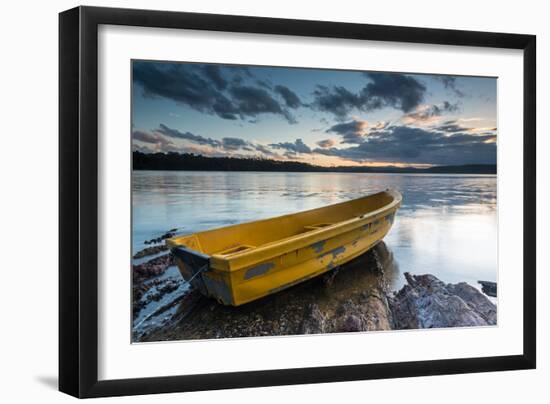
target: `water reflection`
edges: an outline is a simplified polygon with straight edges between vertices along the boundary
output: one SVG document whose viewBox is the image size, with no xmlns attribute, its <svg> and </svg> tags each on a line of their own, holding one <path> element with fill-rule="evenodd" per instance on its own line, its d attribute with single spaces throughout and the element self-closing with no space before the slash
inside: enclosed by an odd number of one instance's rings
<svg viewBox="0 0 550 404">
<path fill-rule="evenodd" d="M 369 252 L 358 257 L 343 266 L 334 274 L 334 278 L 326 292 L 331 297 L 325 300 L 337 299 L 341 303 L 356 295 L 373 288 L 378 287 L 386 291 L 390 291 L 395 290 L 396 286 L 400 284 L 400 270 L 392 252 L 384 241 L 381 241 Z"/>
<path fill-rule="evenodd" d="M 386 250 L 402 272 L 406 271 L 417 274 L 431 273 L 446 282 L 466 281 L 475 286 L 478 279 L 496 281 L 497 271 L 496 176 L 487 175 L 437 175 L 338 173 L 260 173 L 220 172 L 133 172 L 133 245 L 134 253 L 143 247 L 143 241 L 157 236 L 174 227 L 184 234 L 216 227 L 310 209 L 358 197 L 387 188 L 396 188 L 404 195 L 403 203 L 392 229 L 385 239 Z M 397 275 L 390 283 L 392 288 L 399 288 L 405 280 Z M 398 273 L 396 264 L 387 273 Z"/>
</svg>

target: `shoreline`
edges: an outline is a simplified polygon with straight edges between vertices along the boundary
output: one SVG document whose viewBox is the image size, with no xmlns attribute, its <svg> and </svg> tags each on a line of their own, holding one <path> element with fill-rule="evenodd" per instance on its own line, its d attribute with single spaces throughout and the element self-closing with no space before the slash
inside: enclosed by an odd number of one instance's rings
<svg viewBox="0 0 550 404">
<path fill-rule="evenodd" d="M 401 273 L 383 241 L 361 256 L 330 272 L 285 290 L 239 307 L 223 306 L 213 300 L 203 296 L 184 281 L 175 267 L 170 253 L 162 254 L 133 267 L 133 316 L 134 320 L 133 341 L 138 342 L 311 334 L 387 330 L 496 325 L 496 305 L 475 287 L 464 282 L 446 284 L 431 274 L 413 275 L 408 272 Z M 390 286 L 399 276 L 404 276 L 407 282 L 399 291 L 392 291 Z"/>
</svg>

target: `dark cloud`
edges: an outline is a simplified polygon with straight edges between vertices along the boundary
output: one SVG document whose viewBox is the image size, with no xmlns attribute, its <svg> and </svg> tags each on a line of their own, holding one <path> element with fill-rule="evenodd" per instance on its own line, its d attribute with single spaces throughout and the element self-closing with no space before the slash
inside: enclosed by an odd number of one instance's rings
<svg viewBox="0 0 550 404">
<path fill-rule="evenodd" d="M 327 87 L 318 85 L 313 93 L 314 99 L 312 106 L 318 110 L 331 113 L 341 120 L 343 119 L 354 109 L 366 112 L 386 107 L 390 107 L 408 112 L 414 109 L 423 101 L 426 90 L 425 86 L 415 78 L 407 75 L 395 73 L 363 73 L 370 80 L 357 94 L 341 86 Z"/>
<path fill-rule="evenodd" d="M 158 143 L 158 138 L 160 137 L 156 135 L 145 131 L 138 130 L 134 130 L 132 133 L 132 139 L 140 141 L 146 143 L 155 144 L 153 143 Z"/>
<path fill-rule="evenodd" d="M 463 133 L 457 133 L 450 135 L 434 131 L 404 126 L 391 126 L 384 130 L 371 132 L 362 144 L 345 149 L 331 148 L 327 149 L 317 148 L 313 152 L 330 156 L 335 156 L 359 162 L 372 161 L 437 164 L 472 164 L 477 163 L 496 164 L 496 135 L 483 135 Z"/>
<path fill-rule="evenodd" d="M 453 113 L 459 111 L 460 107 L 459 103 L 455 103 L 453 104 L 447 101 L 445 101 L 437 106 L 436 104 L 430 105 L 423 105 L 418 107 L 413 111 L 405 114 L 404 118 L 414 121 L 426 121 L 432 118 L 440 116 L 446 113 Z"/>
<path fill-rule="evenodd" d="M 313 93 L 314 98 L 313 107 L 321 111 L 330 113 L 334 115 L 339 119 L 344 119 L 352 109 L 362 109 L 362 100 L 360 96 L 340 86 L 335 86 L 331 88 L 324 86 L 318 85 Z"/>
<path fill-rule="evenodd" d="M 287 107 L 295 109 L 301 106 L 303 104 L 302 103 L 298 96 L 286 86 L 278 85 L 273 89 L 284 99 L 284 100 Z"/>
<path fill-rule="evenodd" d="M 456 77 L 452 76 L 434 76 L 436 79 L 442 82 L 445 88 L 450 90 L 454 92 L 458 97 L 462 98 L 465 94 L 458 88 L 457 89 L 456 81 Z"/>
<path fill-rule="evenodd" d="M 164 135 L 170 137 L 189 141 L 201 145 L 207 145 L 216 148 L 221 148 L 230 151 L 232 151 L 251 146 L 251 143 L 241 138 L 225 137 L 220 140 L 205 137 L 188 132 L 182 132 L 176 129 L 170 128 L 163 124 L 160 125 L 156 132 Z"/>
<path fill-rule="evenodd" d="M 246 66 L 233 65 L 229 67 L 235 71 L 240 72 L 246 76 L 250 78 L 254 78 L 254 76 L 248 67 Z"/>
<path fill-rule="evenodd" d="M 263 154 L 270 156 L 275 156 L 276 154 L 267 147 L 263 145 L 257 144 L 255 145 L 254 146 L 255 150 Z"/>
<path fill-rule="evenodd" d="M 238 150 L 243 150 L 251 152 L 256 152 L 268 156 L 275 156 L 277 155 L 266 146 L 249 141 L 241 138 L 231 137 L 225 137 L 220 140 L 210 138 L 188 132 L 183 132 L 176 129 L 170 128 L 161 123 L 158 128 L 151 132 L 135 130 L 133 134 L 133 139 L 148 143 L 155 144 L 157 149 L 164 151 L 174 151 L 177 146 L 164 137 L 184 140 L 194 144 L 210 146 L 218 151 L 208 151 L 197 149 L 192 146 L 186 145 L 181 147 L 176 151 L 187 151 L 201 154 L 216 155 L 223 155 L 223 152 L 234 152 Z M 302 140 L 297 140 L 296 147 L 302 149 L 307 145 L 300 144 Z"/>
<path fill-rule="evenodd" d="M 177 146 L 172 142 L 161 134 L 154 132 L 145 131 L 141 130 L 134 130 L 132 133 L 132 149 L 135 150 L 145 152 L 162 152 L 177 151 Z M 138 143 L 140 142 L 145 144 L 145 145 Z"/>
<path fill-rule="evenodd" d="M 204 75 L 210 79 L 218 90 L 224 90 L 228 84 L 226 80 L 222 75 L 220 67 L 216 65 L 204 65 L 202 68 Z"/>
<path fill-rule="evenodd" d="M 336 141 L 332 139 L 324 139 L 326 140 L 321 140 L 316 143 L 319 147 L 324 148 L 329 148 L 333 147 L 336 143 Z"/>
<path fill-rule="evenodd" d="M 440 125 L 433 128 L 436 130 L 441 131 L 449 133 L 454 133 L 467 131 L 467 128 L 466 128 L 455 121 L 448 121 Z"/>
<path fill-rule="evenodd" d="M 143 87 L 144 96 L 169 98 L 199 111 L 217 115 L 225 119 L 236 119 L 239 112 L 227 97 L 217 89 L 215 83 L 209 78 L 198 73 L 204 73 L 203 69 L 197 70 L 196 65 L 178 64 L 160 64 L 149 62 L 133 62 L 133 81 Z"/>
<path fill-rule="evenodd" d="M 139 130 L 134 130 L 132 133 L 132 139 L 138 141 L 149 144 L 159 147 L 174 146 L 172 142 L 160 134 L 147 131 Z"/>
<path fill-rule="evenodd" d="M 244 116 L 255 117 L 260 114 L 265 113 L 281 114 L 290 121 L 292 121 L 275 99 L 264 89 L 250 86 L 232 86 L 230 89 L 230 93 L 233 98 L 233 102 L 236 104 L 240 114 Z"/>
<path fill-rule="evenodd" d="M 272 84 L 266 80 L 256 80 L 256 84 L 269 90 L 273 89 L 272 88 Z"/>
<path fill-rule="evenodd" d="M 337 124 L 326 130 L 327 133 L 335 133 L 341 135 L 343 139 L 342 143 L 360 144 L 364 141 L 364 137 L 368 125 L 367 121 L 353 120 L 349 122 L 341 123 Z"/>
<path fill-rule="evenodd" d="M 403 74 L 387 73 L 364 73 L 372 81 L 366 85 L 362 91 L 366 110 L 378 109 L 387 106 L 407 112 L 417 107 L 423 101 L 426 88 L 423 84 L 414 78 Z"/>
<path fill-rule="evenodd" d="M 222 147 L 226 149 L 227 150 L 237 150 L 241 148 L 244 148 L 248 147 L 250 143 L 240 138 L 226 137 L 222 139 Z M 252 149 L 248 148 L 250 152 L 250 150 Z"/>
<path fill-rule="evenodd" d="M 447 112 L 456 112 L 460 110 L 460 103 L 457 103 L 459 102 L 453 104 L 448 101 L 444 101 L 443 104 L 443 110 Z"/>
<path fill-rule="evenodd" d="M 223 144 L 218 140 L 208 138 L 188 132 L 182 132 L 176 129 L 170 128 L 163 124 L 160 124 L 159 128 L 155 130 L 157 132 L 166 136 L 179 139 L 186 140 L 202 145 L 208 145 L 214 147 L 219 147 Z"/>
<path fill-rule="evenodd" d="M 266 89 L 243 84 L 243 79 L 234 80 L 240 74 L 253 77 L 249 70 L 244 67 L 232 67 L 233 76 L 230 83 L 224 75 L 224 70 L 216 65 L 206 65 L 144 62 L 133 62 L 133 81 L 142 87 L 144 96 L 167 98 L 201 112 L 219 116 L 220 118 L 229 120 L 257 118 L 260 114 L 273 114 L 282 116 L 290 123 L 296 123 L 295 119 Z M 283 96 L 285 103 L 289 106 L 287 98 Z M 289 98 L 291 104 L 296 100 Z"/>
<path fill-rule="evenodd" d="M 311 148 L 304 143 L 301 139 L 296 139 L 296 142 L 282 142 L 268 145 L 277 149 L 281 149 L 291 153 L 297 153 L 308 154 L 312 152 Z"/>
<path fill-rule="evenodd" d="M 441 124 L 433 127 L 433 129 L 439 131 L 448 133 L 467 132 L 473 132 L 490 135 L 494 135 L 496 131 L 497 127 L 491 128 L 477 128 L 467 127 L 463 126 L 459 120 L 450 120 L 444 122 Z"/>
</svg>

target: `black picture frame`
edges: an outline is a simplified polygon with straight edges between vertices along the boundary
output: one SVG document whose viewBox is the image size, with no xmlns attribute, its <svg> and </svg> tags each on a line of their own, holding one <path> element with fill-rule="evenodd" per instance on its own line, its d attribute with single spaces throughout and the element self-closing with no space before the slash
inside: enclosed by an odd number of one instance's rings
<svg viewBox="0 0 550 404">
<path fill-rule="evenodd" d="M 77 397 L 97 397 L 314 383 L 525 369 L 533 369 L 536 365 L 536 206 L 536 36 L 528 35 L 404 27 L 332 22 L 125 9 L 78 7 L 59 14 L 59 260 L 59 390 Z M 523 355 L 506 356 L 290 369 L 98 381 L 98 137 L 98 28 L 99 24 L 200 30 L 399 42 L 517 49 L 522 50 L 524 63 L 523 118 L 524 163 L 523 216 Z"/>
</svg>

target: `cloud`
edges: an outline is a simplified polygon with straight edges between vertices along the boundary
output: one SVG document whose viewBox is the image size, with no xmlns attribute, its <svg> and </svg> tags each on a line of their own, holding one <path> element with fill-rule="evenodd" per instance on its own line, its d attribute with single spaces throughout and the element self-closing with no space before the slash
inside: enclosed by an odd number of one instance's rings
<svg viewBox="0 0 550 404">
<path fill-rule="evenodd" d="M 298 96 L 286 86 L 278 85 L 274 87 L 274 91 L 281 95 L 285 102 L 286 106 L 290 108 L 295 109 L 301 106 L 303 104 L 302 103 Z"/>
<path fill-rule="evenodd" d="M 426 87 L 414 77 L 397 73 L 369 73 L 365 72 L 364 75 L 369 81 L 359 92 L 355 93 L 341 86 L 330 87 L 318 85 L 313 93 L 314 99 L 312 105 L 315 109 L 333 114 L 337 119 L 342 120 L 354 109 L 366 112 L 389 107 L 406 112 L 413 110 L 423 101 L 426 91 Z"/>
<path fill-rule="evenodd" d="M 458 88 L 457 89 L 456 81 L 456 77 L 452 76 L 434 76 L 437 80 L 441 81 L 446 89 L 448 89 L 454 92 L 454 94 L 461 98 L 463 98 L 465 94 Z"/>
<path fill-rule="evenodd" d="M 227 87 L 228 83 L 222 75 L 220 67 L 216 65 L 204 65 L 202 68 L 204 75 L 211 80 L 215 87 L 219 90 L 223 90 Z"/>
<path fill-rule="evenodd" d="M 198 111 L 215 114 L 225 119 L 236 119 L 238 112 L 227 97 L 216 89 L 216 85 L 208 76 L 204 76 L 204 69 L 197 69 L 195 65 L 155 63 L 149 62 L 133 62 L 133 81 L 142 86 L 144 96 L 153 97 L 163 97 L 188 106 Z"/>
<path fill-rule="evenodd" d="M 276 154 L 267 147 L 263 145 L 259 144 L 255 144 L 254 146 L 255 150 L 259 152 L 268 156 L 277 156 Z"/>
<path fill-rule="evenodd" d="M 270 113 L 283 115 L 290 123 L 295 123 L 295 121 L 289 113 L 281 108 L 280 104 L 264 89 L 250 86 L 232 86 L 230 89 L 230 93 L 233 97 L 233 101 L 237 106 L 240 115 L 244 116 L 255 117 L 263 113 Z"/>
<path fill-rule="evenodd" d="M 140 141 L 146 143 L 154 144 L 159 142 L 159 138 L 161 138 L 160 136 L 144 131 L 138 130 L 134 130 L 132 133 L 132 138 L 135 140 Z"/>
<path fill-rule="evenodd" d="M 454 121 L 448 121 L 443 124 L 435 127 L 434 128 L 434 129 L 445 132 L 450 133 L 463 132 L 468 130 L 468 129 L 459 124 Z"/>
<path fill-rule="evenodd" d="M 384 130 L 378 131 L 371 131 L 365 141 L 355 146 L 343 149 L 335 148 L 317 148 L 312 152 L 330 156 L 335 156 L 358 162 L 375 161 L 433 164 L 496 164 L 496 134 L 481 134 L 457 133 L 450 135 L 436 131 L 405 126 L 391 126 Z"/>
<path fill-rule="evenodd" d="M 450 103 L 449 101 L 445 101 L 441 104 L 421 105 L 417 106 L 414 111 L 412 111 L 406 114 L 402 118 L 404 122 L 409 124 L 424 123 L 428 123 L 438 121 L 440 116 L 446 113 L 454 113 L 460 110 L 460 106 L 459 103 Z"/>
<path fill-rule="evenodd" d="M 343 139 L 342 143 L 360 144 L 364 141 L 364 137 L 367 133 L 366 131 L 369 125 L 367 121 L 359 120 L 353 120 L 349 122 L 337 124 L 326 130 L 327 133 L 335 133 L 341 135 Z"/>
<path fill-rule="evenodd" d="M 158 133 L 140 130 L 134 130 L 132 133 L 132 149 L 135 150 L 145 152 L 161 152 L 176 151 L 177 147 L 175 144 L 165 137 Z"/>
<path fill-rule="evenodd" d="M 228 137 L 224 137 L 222 140 L 222 147 L 227 150 L 237 150 L 249 146 L 249 142 L 243 139 L 239 138 Z"/>
<path fill-rule="evenodd" d="M 390 122 L 388 121 L 379 121 L 372 125 L 371 126 L 371 130 L 381 130 L 387 128 L 390 124 Z"/>
<path fill-rule="evenodd" d="M 160 134 L 146 131 L 138 130 L 134 130 L 132 133 L 132 138 L 133 140 L 148 144 L 162 146 L 173 145 L 173 143 Z"/>
<path fill-rule="evenodd" d="M 203 145 L 208 145 L 214 147 L 219 147 L 223 144 L 218 140 L 208 138 L 188 132 L 182 132 L 176 129 L 170 128 L 163 124 L 160 124 L 159 128 L 154 131 L 167 136 L 173 138 L 191 141 L 192 142 Z"/>
<path fill-rule="evenodd" d="M 258 79 L 260 80 L 256 80 L 256 84 L 269 90 L 271 90 L 273 86 L 272 85 L 268 80 L 262 80 Z"/>
<path fill-rule="evenodd" d="M 337 142 L 333 139 L 324 139 L 326 140 L 321 140 L 316 143 L 319 147 L 324 148 L 330 148 L 336 145 Z"/>
<path fill-rule="evenodd" d="M 257 153 L 270 157 L 280 157 L 267 146 L 236 137 L 225 137 L 220 140 L 191 133 L 187 131 L 185 132 L 160 124 L 158 128 L 151 131 L 134 130 L 133 135 L 133 139 L 146 143 L 154 144 L 155 151 L 170 151 L 189 152 L 207 155 L 215 155 L 217 156 L 230 154 L 235 156 L 234 152 L 241 150 Z M 165 137 L 183 140 L 199 146 L 205 146 L 208 148 L 198 148 L 188 144 L 177 146 Z M 296 149 L 305 150 L 304 145 L 299 139 L 296 144 Z M 244 154 L 240 156 L 246 157 Z M 136 147 L 143 147 L 138 145 Z"/>
<path fill-rule="evenodd" d="M 462 122 L 467 120 L 457 119 L 459 120 L 450 120 L 446 121 L 441 124 L 431 127 L 435 130 L 448 133 L 467 132 L 473 134 L 486 134 L 495 135 L 497 128 L 495 127 L 469 127 L 462 125 Z"/>
<path fill-rule="evenodd" d="M 201 145 L 207 145 L 215 148 L 219 148 L 231 151 L 237 150 L 243 148 L 250 147 L 252 144 L 244 139 L 232 137 L 225 137 L 220 140 L 205 137 L 188 132 L 182 132 L 176 129 L 170 128 L 163 124 L 160 124 L 159 128 L 154 131 L 169 137 L 185 140 Z"/>
<path fill-rule="evenodd" d="M 342 120 L 354 109 L 362 109 L 362 101 L 360 96 L 341 86 L 334 86 L 331 88 L 324 86 L 318 85 L 313 93 L 314 99 L 312 106 L 316 109 L 333 114 L 337 119 Z"/>
<path fill-rule="evenodd" d="M 367 110 L 377 109 L 388 106 L 401 110 L 407 113 L 416 107 L 423 101 L 426 88 L 423 84 L 413 77 L 402 74 L 388 73 L 365 73 L 365 76 L 371 80 L 362 91 Z"/>
<path fill-rule="evenodd" d="M 242 74 L 248 77 L 253 77 L 249 70 L 243 67 L 231 67 L 232 78 L 227 78 L 227 69 L 216 65 L 209 65 L 174 63 L 133 62 L 133 81 L 141 87 L 145 97 L 160 97 L 172 100 L 200 112 L 218 116 L 223 119 L 229 120 L 257 118 L 260 114 L 273 114 L 281 116 L 290 123 L 296 123 L 295 118 L 264 88 L 243 84 Z M 298 96 L 280 89 L 278 93 L 282 96 L 287 106 L 295 105 L 296 99 L 291 96 Z"/>
<path fill-rule="evenodd" d="M 286 150 L 287 152 L 296 153 L 308 154 L 312 152 L 311 148 L 304 143 L 301 139 L 296 139 L 295 142 L 282 142 L 274 144 L 271 144 L 268 146 L 278 149 Z"/>
</svg>

